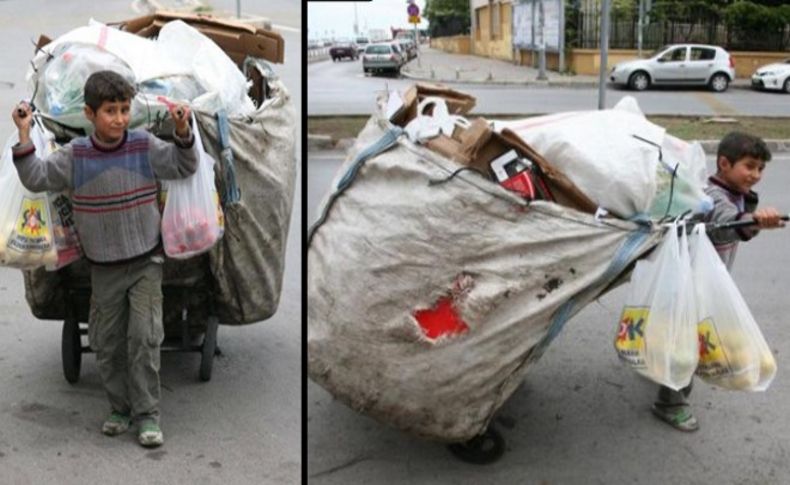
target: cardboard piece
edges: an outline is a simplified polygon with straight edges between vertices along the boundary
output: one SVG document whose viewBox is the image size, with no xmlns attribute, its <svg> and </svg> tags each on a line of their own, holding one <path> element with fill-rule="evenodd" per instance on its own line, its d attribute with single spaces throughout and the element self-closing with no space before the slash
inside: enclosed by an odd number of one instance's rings
<svg viewBox="0 0 790 485">
<path fill-rule="evenodd" d="M 248 56 L 260 58 L 275 63 L 284 63 L 284 40 L 278 33 L 231 20 L 218 19 L 210 16 L 204 15 L 185 14 L 165 11 L 158 11 L 154 14 L 109 24 L 127 32 L 133 33 L 145 37 L 151 37 L 156 36 L 163 25 L 174 20 L 181 20 L 213 40 L 241 68 L 245 58 Z"/>
<path fill-rule="evenodd" d="M 417 83 L 408 89 L 403 96 L 403 105 L 389 120 L 394 124 L 400 126 L 404 126 L 417 115 L 417 107 L 421 101 L 427 97 L 434 96 L 443 98 L 446 102 L 449 114 L 465 115 L 475 107 L 475 97 L 452 89 L 440 84 L 422 83 Z"/>
</svg>

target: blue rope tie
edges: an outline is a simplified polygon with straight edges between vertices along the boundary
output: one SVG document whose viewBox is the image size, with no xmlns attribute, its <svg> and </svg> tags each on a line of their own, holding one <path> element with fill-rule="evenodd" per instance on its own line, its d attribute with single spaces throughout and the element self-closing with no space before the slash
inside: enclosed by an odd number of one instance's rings
<svg viewBox="0 0 790 485">
<path fill-rule="evenodd" d="M 225 181 L 224 190 L 221 196 L 223 206 L 239 202 L 241 197 L 241 193 L 236 180 L 236 174 L 233 154 L 231 149 L 229 133 L 230 127 L 226 111 L 224 109 L 218 111 L 216 115 L 219 131 L 219 138 L 221 151 L 220 154 L 224 168 L 224 179 Z"/>
<path fill-rule="evenodd" d="M 320 217 L 310 228 L 308 234 L 307 246 L 309 249 L 313 236 L 316 231 L 325 221 L 332 206 L 337 199 L 353 182 L 356 178 L 360 170 L 367 160 L 393 147 L 403 133 L 403 129 L 398 126 L 393 126 L 383 134 L 381 138 L 364 149 L 358 152 L 351 166 L 339 181 L 336 188 L 324 208 Z"/>
</svg>

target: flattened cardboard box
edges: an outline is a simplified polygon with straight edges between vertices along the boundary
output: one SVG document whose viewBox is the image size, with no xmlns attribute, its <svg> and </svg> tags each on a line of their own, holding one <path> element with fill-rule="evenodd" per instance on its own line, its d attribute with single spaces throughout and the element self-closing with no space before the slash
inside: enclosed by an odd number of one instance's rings
<svg viewBox="0 0 790 485">
<path fill-rule="evenodd" d="M 186 14 L 158 10 L 155 14 L 107 24 L 117 27 L 121 30 L 139 35 L 143 37 L 151 37 L 156 36 L 163 25 L 174 20 L 181 20 L 188 24 L 210 38 L 241 68 L 244 60 L 248 56 L 256 57 L 275 63 L 284 63 L 284 41 L 280 34 L 239 22 L 215 18 L 210 16 Z"/>
</svg>

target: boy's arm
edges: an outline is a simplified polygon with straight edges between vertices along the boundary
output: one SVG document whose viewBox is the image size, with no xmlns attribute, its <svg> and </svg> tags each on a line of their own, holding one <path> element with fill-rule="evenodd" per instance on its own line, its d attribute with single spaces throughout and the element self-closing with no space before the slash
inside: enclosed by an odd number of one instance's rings
<svg viewBox="0 0 790 485">
<path fill-rule="evenodd" d="M 736 205 L 730 201 L 727 195 L 721 190 L 705 190 L 713 199 L 713 209 L 706 219 L 709 222 L 718 223 L 738 221 L 748 221 L 753 220 L 753 212 L 756 207 L 758 202 L 758 198 L 756 193 L 752 192 L 746 195 L 745 206 L 745 211 L 740 211 Z M 714 245 L 718 246 L 740 241 L 747 241 L 751 239 L 759 233 L 759 229 L 755 226 L 732 229 L 723 229 L 711 230 L 708 235 Z"/>
<path fill-rule="evenodd" d="M 55 191 L 65 190 L 72 187 L 72 156 L 73 152 L 71 144 L 63 146 L 44 159 L 39 158 L 36 154 L 36 150 L 32 141 L 22 144 L 17 144 L 12 147 L 12 157 L 22 185 L 32 192 Z"/>
<path fill-rule="evenodd" d="M 187 177 L 195 172 L 197 168 L 198 158 L 194 135 L 190 129 L 186 137 L 181 137 L 174 131 L 174 139 L 172 143 L 164 141 L 149 133 L 149 160 L 156 176 L 161 179 L 178 179 Z"/>
</svg>

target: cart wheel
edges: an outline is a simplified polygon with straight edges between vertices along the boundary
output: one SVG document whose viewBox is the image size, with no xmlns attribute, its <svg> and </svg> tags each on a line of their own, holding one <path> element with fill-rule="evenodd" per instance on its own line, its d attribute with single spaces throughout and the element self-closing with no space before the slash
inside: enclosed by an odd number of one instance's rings
<svg viewBox="0 0 790 485">
<path fill-rule="evenodd" d="M 218 321 L 216 317 L 210 316 L 207 320 L 206 329 L 203 342 L 201 349 L 201 359 L 199 375 L 201 381 L 207 381 L 211 380 L 213 360 L 217 347 L 217 341 Z"/>
<path fill-rule="evenodd" d="M 67 381 L 72 384 L 76 383 L 79 379 L 81 364 L 81 354 L 82 354 L 80 330 L 78 321 L 71 319 L 64 320 L 62 331 L 62 343 L 61 347 L 62 353 L 62 363 L 64 375 Z"/>
<path fill-rule="evenodd" d="M 500 433 L 494 429 L 489 428 L 480 435 L 466 442 L 450 444 L 447 447 L 451 453 L 464 462 L 481 465 L 493 463 L 500 459 L 504 453 L 505 449 L 505 443 L 504 439 Z"/>
</svg>

